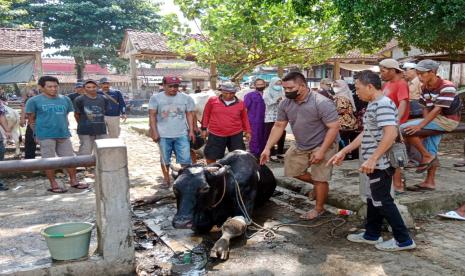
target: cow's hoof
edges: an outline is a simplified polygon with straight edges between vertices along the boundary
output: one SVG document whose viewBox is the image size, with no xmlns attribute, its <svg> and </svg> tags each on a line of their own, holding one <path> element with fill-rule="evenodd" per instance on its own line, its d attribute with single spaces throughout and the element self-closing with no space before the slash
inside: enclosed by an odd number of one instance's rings
<svg viewBox="0 0 465 276">
<path fill-rule="evenodd" d="M 215 244 L 211 250 L 210 255 L 210 257 L 214 258 L 218 258 L 222 260 L 227 260 L 229 257 L 229 241 L 221 238 Z"/>
</svg>

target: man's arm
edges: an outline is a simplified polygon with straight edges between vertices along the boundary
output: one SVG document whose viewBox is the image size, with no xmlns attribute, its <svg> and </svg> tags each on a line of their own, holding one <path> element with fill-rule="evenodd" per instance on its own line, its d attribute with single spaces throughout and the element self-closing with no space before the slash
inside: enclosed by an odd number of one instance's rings
<svg viewBox="0 0 465 276">
<path fill-rule="evenodd" d="M 266 163 L 269 160 L 271 148 L 278 142 L 284 131 L 288 123 L 288 121 L 276 121 L 271 131 L 270 135 L 268 139 L 265 147 L 261 155 L 260 160 L 260 164 L 262 165 Z"/>
<path fill-rule="evenodd" d="M 188 124 L 189 130 L 189 138 L 192 140 L 190 141 L 195 141 L 194 127 L 193 123 L 194 125 L 193 111 L 186 111 L 186 116 Z"/>
<path fill-rule="evenodd" d="M 149 109 L 149 121 L 150 131 L 150 135 L 154 142 L 158 142 L 160 139 L 157 128 L 157 110 L 155 109 Z"/>
<path fill-rule="evenodd" d="M 398 111 L 398 120 L 400 121 L 403 117 L 407 110 L 407 105 L 408 107 L 409 101 L 407 100 L 401 100 L 399 104 Z"/>
<path fill-rule="evenodd" d="M 412 135 L 419 131 L 432 121 L 441 113 L 442 107 L 436 106 L 430 111 L 428 111 L 425 107 L 423 111 L 424 117 L 418 125 L 414 126 L 407 127 L 406 126 L 405 131 L 408 135 Z"/>
<path fill-rule="evenodd" d="M 362 164 L 359 170 L 363 173 L 368 174 L 373 173 L 376 166 L 377 160 L 384 154 L 388 151 L 395 141 L 398 134 L 397 126 L 390 125 L 383 127 L 383 135 L 381 140 L 378 145 L 378 146 L 371 156 Z"/>
<path fill-rule="evenodd" d="M 334 142 L 339 132 L 340 126 L 340 124 L 338 120 L 333 122 L 324 124 L 328 127 L 328 129 L 323 142 L 320 147 L 319 150 L 313 153 L 310 159 L 311 164 L 316 164 L 323 160 L 326 152 L 329 148 Z"/>
</svg>

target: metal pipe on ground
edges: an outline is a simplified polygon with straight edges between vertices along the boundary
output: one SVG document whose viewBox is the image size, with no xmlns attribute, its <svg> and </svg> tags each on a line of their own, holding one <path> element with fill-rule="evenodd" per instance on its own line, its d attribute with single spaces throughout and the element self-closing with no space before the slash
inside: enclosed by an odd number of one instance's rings
<svg viewBox="0 0 465 276">
<path fill-rule="evenodd" d="M 42 170 L 49 170 L 66 168 L 85 167 L 93 166 L 96 164 L 96 160 L 95 156 L 91 155 L 85 155 L 81 156 L 62 157 L 46 158 L 24 160 L 18 160 L 4 161 L 0 162 L 0 173 L 19 172 L 24 172 Z"/>
</svg>

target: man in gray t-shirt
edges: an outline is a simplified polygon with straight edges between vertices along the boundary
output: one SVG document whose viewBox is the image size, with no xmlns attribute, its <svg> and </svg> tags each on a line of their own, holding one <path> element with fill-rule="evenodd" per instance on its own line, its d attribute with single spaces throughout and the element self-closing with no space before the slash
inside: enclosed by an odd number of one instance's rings
<svg viewBox="0 0 465 276">
<path fill-rule="evenodd" d="M 395 104 L 381 92 L 381 80 L 377 74 L 369 70 L 360 72 L 356 77 L 356 83 L 357 94 L 361 100 L 369 102 L 364 118 L 364 130 L 355 140 L 332 157 L 326 164 L 331 165 L 338 165 L 342 163 L 346 154 L 360 147 L 362 151 L 362 157 L 364 161 L 359 170 L 367 175 L 369 179 L 369 185 L 367 193 L 367 218 L 364 232 L 357 234 L 351 234 L 346 237 L 350 241 L 360 243 L 374 244 L 377 249 L 385 251 L 395 251 L 412 249 L 416 246 L 407 229 L 395 203 L 390 193 L 394 171 L 386 157 L 386 153 L 394 142 L 398 134 L 397 121 L 397 110 Z M 394 238 L 384 242 L 381 233 L 384 218 L 390 224 Z"/>
<path fill-rule="evenodd" d="M 259 162 L 264 165 L 269 158 L 271 149 L 279 140 L 287 124 L 290 123 L 296 141 L 288 150 L 285 155 L 284 174 L 312 184 L 314 188 L 313 196 L 316 200 L 315 209 L 304 214 L 301 218 L 310 220 L 320 217 L 325 211 L 324 206 L 329 190 L 329 182 L 332 172 L 332 166 L 324 166 L 330 157 L 337 152 L 337 145 L 335 141 L 339 131 L 339 125 L 338 114 L 334 103 L 325 97 L 309 90 L 304 76 L 296 71 L 285 76 L 282 81 L 286 99 L 281 102 L 278 108 L 278 116 Z M 312 173 L 307 172 L 309 167 Z"/>
<path fill-rule="evenodd" d="M 175 153 L 177 162 L 183 166 L 191 164 L 190 149 L 189 139 L 195 140 L 193 124 L 193 113 L 195 106 L 193 99 L 187 95 L 179 92 L 179 85 L 181 82 L 179 78 L 172 76 L 164 76 L 163 81 L 164 91 L 152 96 L 149 103 L 150 134 L 153 140 L 158 143 L 160 147 L 161 164 L 164 180 L 161 187 L 170 188 L 169 166 L 172 153 Z"/>
</svg>

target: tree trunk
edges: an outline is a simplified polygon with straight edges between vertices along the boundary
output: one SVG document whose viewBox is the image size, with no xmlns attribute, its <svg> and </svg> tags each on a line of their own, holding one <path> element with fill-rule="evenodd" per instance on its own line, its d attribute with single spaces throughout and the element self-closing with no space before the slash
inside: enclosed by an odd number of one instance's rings
<svg viewBox="0 0 465 276">
<path fill-rule="evenodd" d="M 218 77 L 217 71 L 216 62 L 211 62 L 210 65 L 210 89 L 215 90 L 216 90 L 217 86 L 217 75 Z"/>
<path fill-rule="evenodd" d="M 83 80 L 83 72 L 85 67 L 85 63 L 83 59 L 80 57 L 74 57 L 75 61 L 76 77 L 78 82 Z"/>
<path fill-rule="evenodd" d="M 278 77 L 282 79 L 284 75 L 284 67 L 282 66 L 278 66 L 278 72 L 277 70 Z"/>
</svg>

